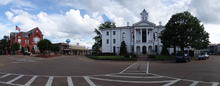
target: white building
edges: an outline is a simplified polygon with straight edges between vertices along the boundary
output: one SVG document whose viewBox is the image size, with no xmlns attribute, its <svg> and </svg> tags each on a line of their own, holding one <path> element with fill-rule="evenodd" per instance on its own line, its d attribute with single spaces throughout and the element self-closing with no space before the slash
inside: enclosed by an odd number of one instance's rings
<svg viewBox="0 0 220 86">
<path fill-rule="evenodd" d="M 160 54 L 162 47 L 161 41 L 159 38 L 160 32 L 165 28 L 161 24 L 157 26 L 157 25 L 153 23 L 148 21 L 148 12 L 145 11 L 145 9 L 140 13 L 141 17 L 141 20 L 131 26 L 127 26 L 112 28 L 108 28 L 101 30 L 102 36 L 102 52 L 105 53 L 114 53 L 119 54 L 120 50 L 120 46 L 122 41 L 126 41 L 125 42 L 127 46 L 127 51 L 130 53 L 134 53 L 139 55 L 148 54 Z"/>
</svg>

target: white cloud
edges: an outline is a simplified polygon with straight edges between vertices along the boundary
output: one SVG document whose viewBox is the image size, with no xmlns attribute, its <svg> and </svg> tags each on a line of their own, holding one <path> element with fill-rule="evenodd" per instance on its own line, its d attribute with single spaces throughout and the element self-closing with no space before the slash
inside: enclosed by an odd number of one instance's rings
<svg viewBox="0 0 220 86">
<path fill-rule="evenodd" d="M 72 0 L 66 0 L 59 3 L 62 5 L 76 8 L 85 9 L 91 12 L 96 12 L 100 14 L 106 14 L 112 21 L 116 22 L 116 25 L 125 25 L 127 21 L 132 22 L 129 24 L 132 24 L 138 21 L 140 17 L 139 13 L 144 9 L 146 9 L 149 13 L 149 21 L 153 22 L 157 24 L 158 24 L 159 21 L 162 21 L 163 25 L 165 25 L 172 15 L 176 13 L 186 11 L 190 11 L 194 16 L 198 17 L 201 21 L 201 22 L 205 24 L 206 31 L 210 33 L 210 40 L 213 44 L 214 43 L 220 42 L 220 40 L 218 36 L 220 32 L 215 31 L 220 27 L 217 23 L 219 23 L 220 21 L 220 1 L 218 0 L 199 0 L 201 1 L 195 0 L 145 0 L 133 0 L 129 1 L 125 0 L 105 0 L 105 3 L 101 0 L 95 0 L 87 2 L 87 0 L 82 0 L 78 1 Z"/>
<path fill-rule="evenodd" d="M 142 10 L 145 9 L 149 12 L 149 20 L 154 23 L 158 24 L 159 21 L 162 21 L 163 25 L 165 25 L 171 16 L 176 13 L 181 12 L 188 10 L 194 15 L 198 17 L 205 25 L 206 31 L 210 33 L 210 41 L 214 43 L 219 42 L 218 35 L 220 35 L 216 30 L 218 29 L 220 25 L 218 25 L 220 21 L 220 15 L 218 15 L 220 11 L 220 1 L 216 0 L 203 0 L 199 1 L 195 0 L 140 0 L 104 0 L 106 1 L 100 0 L 57 0 L 59 5 L 66 6 L 77 9 L 81 9 L 86 10 L 86 14 L 82 16 L 79 10 L 75 10 L 71 9 L 61 14 L 49 14 L 46 12 L 40 12 L 36 14 L 32 14 L 26 11 L 22 10 L 13 9 L 9 11 L 5 12 L 5 14 L 11 22 L 17 24 L 21 24 L 21 28 L 26 31 L 37 26 L 41 28 L 46 37 L 50 38 L 57 42 L 61 41 L 65 42 L 66 38 L 70 38 L 74 43 L 78 42 L 87 46 L 91 46 L 94 40 L 92 38 L 94 35 L 93 31 L 103 20 L 101 16 L 104 14 L 109 17 L 109 19 L 115 22 L 117 26 L 121 26 L 126 25 L 128 21 L 132 24 L 139 21 L 140 15 L 139 15 Z M 25 6 L 31 6 L 32 3 L 26 2 Z M 24 0 L 16 0 L 19 1 L 26 1 Z M 7 0 L 5 1 L 11 1 Z"/>
<path fill-rule="evenodd" d="M 220 25 L 216 24 L 205 24 L 204 26 L 206 31 L 209 32 L 210 42 L 213 43 L 220 43 L 220 36 L 219 38 L 220 34 L 220 30 L 217 29 L 220 29 Z"/>
<path fill-rule="evenodd" d="M 190 8 L 194 9 L 195 12 L 197 17 L 203 21 L 201 22 L 215 24 L 220 24 L 220 14 L 219 16 L 220 12 L 220 1 L 218 0 L 202 0 L 196 1 L 198 0 L 192 0 L 190 3 Z"/>
<path fill-rule="evenodd" d="M 0 0 L 1 4 L 0 2 L 0 5 L 6 5 L 12 2 L 14 0 Z"/>
<path fill-rule="evenodd" d="M 85 9 L 88 11 L 93 12 L 97 12 L 100 14 L 104 14 L 108 16 L 112 21 L 116 22 L 116 24 L 117 26 L 126 25 L 128 21 L 131 24 L 138 22 L 140 17 L 139 13 L 144 9 L 146 9 L 149 13 L 149 20 L 157 24 L 158 24 L 159 21 L 162 21 L 164 25 L 167 22 L 171 15 L 175 13 L 184 11 L 189 9 L 188 6 L 191 0 L 179 0 L 177 1 L 173 0 L 171 5 L 163 2 L 171 2 L 168 0 L 133 0 L 129 1 L 125 0 L 105 0 L 103 3 L 103 0 L 94 0 L 90 1 L 86 0 L 82 0 L 78 1 L 74 0 L 65 0 L 63 1 L 58 1 L 61 5 L 68 6 L 81 9 Z"/>
<path fill-rule="evenodd" d="M 5 13 L 9 20 L 14 23 L 17 24 L 19 24 L 23 31 L 27 31 L 34 28 L 35 27 L 39 27 L 42 31 L 45 37 L 53 41 L 58 42 L 66 42 L 64 41 L 68 38 L 72 40 L 72 43 L 76 43 L 78 42 L 84 45 L 91 47 L 92 44 L 84 44 L 93 42 L 93 39 L 91 39 L 94 35 L 93 31 L 103 20 L 101 16 L 97 16 L 93 15 L 93 17 L 87 14 L 83 16 L 80 15 L 80 11 L 71 9 L 64 14 L 49 14 L 45 12 L 41 12 L 35 15 L 34 15 L 22 10 L 13 9 L 9 11 L 8 11 Z"/>
</svg>

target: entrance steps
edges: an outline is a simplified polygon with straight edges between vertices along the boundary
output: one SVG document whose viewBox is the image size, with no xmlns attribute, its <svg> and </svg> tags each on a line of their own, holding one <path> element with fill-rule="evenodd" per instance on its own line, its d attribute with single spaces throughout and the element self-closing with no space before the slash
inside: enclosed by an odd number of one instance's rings
<svg viewBox="0 0 220 86">
<path fill-rule="evenodd" d="M 138 61 L 147 61 L 148 55 L 139 55 L 138 57 Z"/>
</svg>

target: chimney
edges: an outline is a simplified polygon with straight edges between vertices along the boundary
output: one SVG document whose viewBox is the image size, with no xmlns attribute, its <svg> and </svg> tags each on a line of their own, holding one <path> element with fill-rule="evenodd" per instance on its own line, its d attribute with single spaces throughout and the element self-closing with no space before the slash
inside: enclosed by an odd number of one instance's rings
<svg viewBox="0 0 220 86">
<path fill-rule="evenodd" d="M 159 22 L 159 26 L 162 26 L 162 22 L 160 20 Z"/>
<path fill-rule="evenodd" d="M 129 22 L 127 22 L 127 26 L 129 26 Z"/>
</svg>

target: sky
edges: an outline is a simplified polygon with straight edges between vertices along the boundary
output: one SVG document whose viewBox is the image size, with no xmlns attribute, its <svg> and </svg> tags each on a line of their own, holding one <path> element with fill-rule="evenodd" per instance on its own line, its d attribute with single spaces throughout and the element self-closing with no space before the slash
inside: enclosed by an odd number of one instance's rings
<svg viewBox="0 0 220 86">
<path fill-rule="evenodd" d="M 15 27 L 16 25 L 20 27 L 22 31 L 28 31 L 38 26 L 43 33 L 45 38 L 50 40 L 54 43 L 63 42 L 67 39 L 71 39 L 71 44 L 80 43 L 78 44 L 86 46 L 90 49 L 94 42 L 93 37 L 95 36 L 94 29 L 98 27 L 102 23 L 106 21 L 111 21 L 116 23 L 116 26 L 123 26 L 127 25 L 127 21 L 131 25 L 139 21 L 140 19 L 140 12 L 145 8 L 149 14 L 149 21 L 155 23 L 157 26 L 161 20 L 163 26 L 165 25 L 173 14 L 185 11 L 189 11 L 192 15 L 197 17 L 204 25 L 205 29 L 209 34 L 211 43 L 220 43 L 220 0 L 0 0 L 0 39 L 5 35 L 9 35 L 11 31 L 12 32 L 16 32 Z"/>
</svg>

